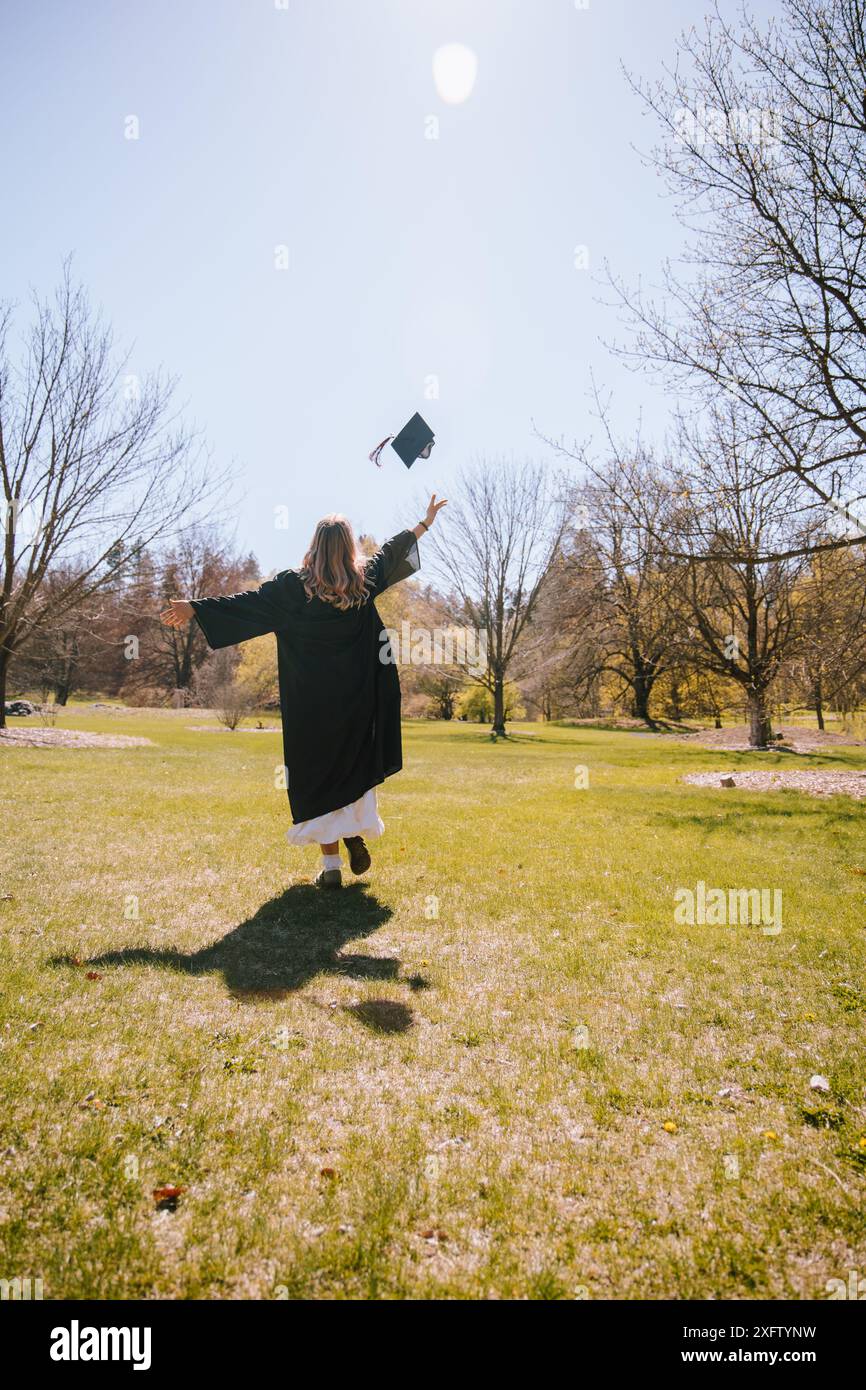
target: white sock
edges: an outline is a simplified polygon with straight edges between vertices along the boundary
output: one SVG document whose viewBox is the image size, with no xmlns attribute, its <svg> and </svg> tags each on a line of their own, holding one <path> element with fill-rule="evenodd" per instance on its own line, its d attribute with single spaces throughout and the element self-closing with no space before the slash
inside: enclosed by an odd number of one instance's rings
<svg viewBox="0 0 866 1390">
<path fill-rule="evenodd" d="M 341 869 L 342 865 L 341 857 L 339 853 L 331 855 L 327 854 L 323 855 L 323 868 L 327 871 Z"/>
</svg>

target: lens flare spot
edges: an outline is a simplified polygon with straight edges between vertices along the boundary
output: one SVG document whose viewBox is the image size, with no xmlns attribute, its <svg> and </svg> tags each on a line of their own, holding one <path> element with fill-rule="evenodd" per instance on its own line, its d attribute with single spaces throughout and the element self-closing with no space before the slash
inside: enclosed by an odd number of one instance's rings
<svg viewBox="0 0 866 1390">
<path fill-rule="evenodd" d="M 433 59 L 433 75 L 438 96 L 448 104 L 461 104 L 469 98 L 475 86 L 478 64 L 477 57 L 473 50 L 461 43 L 449 43 L 436 50 Z"/>
</svg>

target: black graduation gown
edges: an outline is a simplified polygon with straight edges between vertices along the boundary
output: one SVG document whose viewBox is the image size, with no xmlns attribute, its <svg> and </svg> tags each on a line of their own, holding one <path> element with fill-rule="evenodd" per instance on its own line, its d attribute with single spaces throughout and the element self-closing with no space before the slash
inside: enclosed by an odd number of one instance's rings
<svg viewBox="0 0 866 1390">
<path fill-rule="evenodd" d="M 343 611 L 317 598 L 308 599 L 296 570 L 285 570 L 253 590 L 230 596 L 192 600 L 193 610 L 210 648 L 218 649 L 273 632 L 277 641 L 279 687 L 287 789 L 294 824 L 348 806 L 402 767 L 399 676 L 395 662 L 380 657 L 390 655 L 384 628 L 373 600 L 386 589 L 421 567 L 415 534 L 406 530 L 388 541 L 368 563 L 369 598 L 364 605 Z"/>
</svg>

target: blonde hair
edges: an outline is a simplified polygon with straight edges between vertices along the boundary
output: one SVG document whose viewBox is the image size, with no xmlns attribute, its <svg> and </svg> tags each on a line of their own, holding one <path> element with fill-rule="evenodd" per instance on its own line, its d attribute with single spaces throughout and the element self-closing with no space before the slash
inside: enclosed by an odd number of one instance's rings
<svg viewBox="0 0 866 1390">
<path fill-rule="evenodd" d="M 308 599 L 316 597 L 342 610 L 363 605 L 367 597 L 365 570 L 366 558 L 358 548 L 350 522 L 343 515 L 335 514 L 322 518 L 317 525 L 299 573 Z"/>
</svg>

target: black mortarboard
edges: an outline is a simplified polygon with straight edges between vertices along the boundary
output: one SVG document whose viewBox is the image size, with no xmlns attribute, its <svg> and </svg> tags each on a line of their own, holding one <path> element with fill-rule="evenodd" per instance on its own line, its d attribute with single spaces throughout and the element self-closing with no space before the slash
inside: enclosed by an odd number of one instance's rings
<svg viewBox="0 0 866 1390">
<path fill-rule="evenodd" d="M 391 442 L 392 447 L 408 469 L 419 458 L 428 458 L 436 437 L 420 414 L 416 413 L 412 418 L 396 436 L 389 436 L 378 445 L 368 457 L 380 467 L 380 455 L 386 444 Z"/>
</svg>

